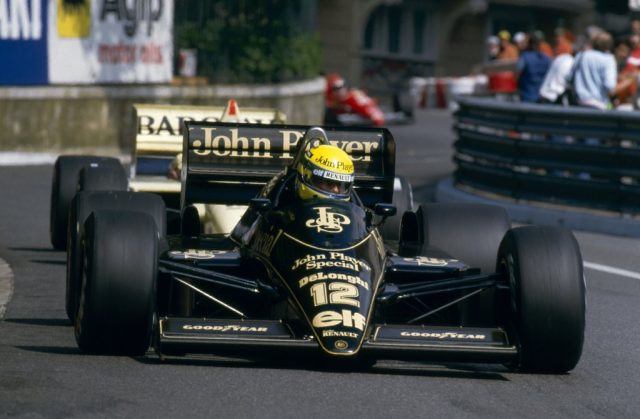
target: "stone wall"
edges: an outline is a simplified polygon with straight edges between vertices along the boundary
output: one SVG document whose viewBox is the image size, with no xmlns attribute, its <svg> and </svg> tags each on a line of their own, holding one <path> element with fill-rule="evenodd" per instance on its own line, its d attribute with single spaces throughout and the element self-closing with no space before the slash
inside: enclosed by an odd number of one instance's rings
<svg viewBox="0 0 640 419">
<path fill-rule="evenodd" d="M 243 107 L 266 107 L 277 108 L 286 114 L 288 124 L 322 124 L 324 112 L 324 78 L 318 78 L 307 81 L 274 85 L 253 86 L 245 85 L 195 86 L 84 86 L 18 87 L 0 88 L 0 151 L 47 151 L 54 152 L 72 150 L 109 149 L 130 150 L 134 140 L 127 133 L 135 132 L 135 123 L 132 104 L 139 103 L 177 104 L 224 106 L 229 98 L 236 98 L 241 112 Z"/>
</svg>

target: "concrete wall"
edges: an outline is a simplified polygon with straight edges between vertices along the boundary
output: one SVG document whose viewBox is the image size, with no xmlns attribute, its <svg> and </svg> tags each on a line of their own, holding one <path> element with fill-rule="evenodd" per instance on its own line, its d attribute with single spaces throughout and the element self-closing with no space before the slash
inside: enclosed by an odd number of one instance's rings
<svg viewBox="0 0 640 419">
<path fill-rule="evenodd" d="M 100 149 L 116 149 L 127 151 L 131 149 L 134 140 L 124 133 L 135 132 L 135 123 L 132 104 L 137 103 L 155 103 L 224 106 L 229 98 L 236 98 L 241 112 L 243 107 L 266 107 L 277 108 L 286 114 L 288 122 L 294 124 L 322 124 L 324 113 L 324 78 L 318 78 L 302 82 L 260 86 L 123 86 L 99 87 L 92 86 L 80 87 L 74 86 L 26 88 L 0 88 L 0 151 L 52 151 Z"/>
</svg>

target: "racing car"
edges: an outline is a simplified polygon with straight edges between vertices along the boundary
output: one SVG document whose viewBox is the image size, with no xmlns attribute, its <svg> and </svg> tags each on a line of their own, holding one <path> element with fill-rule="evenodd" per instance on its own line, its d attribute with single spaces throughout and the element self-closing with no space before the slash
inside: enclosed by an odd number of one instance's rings
<svg viewBox="0 0 640 419">
<path fill-rule="evenodd" d="M 80 246 L 68 248 L 67 260 L 72 292 L 67 293 L 67 305 L 72 307 L 76 341 L 82 352 L 142 356 L 153 350 L 162 357 L 201 354 L 248 356 L 258 353 L 300 353 L 353 364 L 384 359 L 502 364 L 516 370 L 563 373 L 576 367 L 582 352 L 585 321 L 585 288 L 580 250 L 571 232 L 558 227 L 526 226 L 512 228 L 506 212 L 501 207 L 473 204 L 424 204 L 403 213 L 398 239 L 380 232 L 382 224 L 397 211 L 392 202 L 395 177 L 395 141 L 387 128 L 349 128 L 197 122 L 189 120 L 184 131 L 182 159 L 179 234 L 168 234 L 165 204 L 159 196 L 142 192 L 114 191 L 81 191 L 76 195 L 69 235 Z M 316 146 L 332 144 L 348 153 L 355 167 L 355 184 L 347 199 L 287 199 L 304 155 Z M 247 209 L 230 234 L 204 234 L 194 203 L 247 204 Z"/>
</svg>

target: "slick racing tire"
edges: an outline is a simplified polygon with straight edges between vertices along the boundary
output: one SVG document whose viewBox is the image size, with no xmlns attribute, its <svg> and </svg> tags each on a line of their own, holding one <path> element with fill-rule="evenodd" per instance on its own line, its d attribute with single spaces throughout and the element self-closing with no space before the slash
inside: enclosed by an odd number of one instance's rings
<svg viewBox="0 0 640 419">
<path fill-rule="evenodd" d="M 154 194 L 117 191 L 108 192 L 102 191 L 81 191 L 73 199 L 69 216 L 70 224 L 67 252 L 67 266 L 65 304 L 66 313 L 71 322 L 75 323 L 76 314 L 79 301 L 79 289 L 84 257 L 82 252 L 81 239 L 83 235 L 85 222 L 92 212 L 99 210 L 124 210 L 142 212 L 150 215 L 155 222 L 160 239 L 165 236 L 166 222 L 166 213 L 164 203 L 160 197 Z"/>
<path fill-rule="evenodd" d="M 75 336 L 79 347 L 84 353 L 118 354 L 134 356 L 144 355 L 150 344 L 155 307 L 156 281 L 158 258 L 157 253 L 158 235 L 155 220 L 149 215 L 142 212 L 101 210 L 95 212 L 87 219 L 83 243 L 86 265 L 82 275 L 82 283 L 77 318 L 75 325 Z"/>
<path fill-rule="evenodd" d="M 78 177 L 78 183 L 77 187 L 78 191 L 126 191 L 128 187 L 128 180 L 124 169 L 118 161 L 117 164 L 100 165 L 85 165 L 80 171 Z"/>
<path fill-rule="evenodd" d="M 120 163 L 116 158 L 89 156 L 61 156 L 55 161 L 52 183 L 50 207 L 50 239 L 54 248 L 58 250 L 63 250 L 66 248 L 69 207 L 73 198 L 77 191 L 78 175 L 83 167 L 92 165 L 97 166 L 112 167 L 116 170 L 123 170 Z"/>
<path fill-rule="evenodd" d="M 385 241 L 398 241 L 400 234 L 400 227 L 403 214 L 407 211 L 413 210 L 413 194 L 411 185 L 405 177 L 397 176 L 394 181 L 394 189 L 393 193 L 392 204 L 396 206 L 397 210 L 396 215 L 387 218 L 384 223 L 381 230 L 381 235 Z"/>
<path fill-rule="evenodd" d="M 498 258 L 498 270 L 506 275 L 510 284 L 510 301 L 505 303 L 510 318 L 514 319 L 514 326 L 519 346 L 519 361 L 514 367 L 524 371 L 550 373 L 564 373 L 574 368 L 580 359 L 584 339 L 585 317 L 585 286 L 581 253 L 578 245 L 572 233 L 564 228 L 544 226 L 526 226 L 512 229 L 506 235 L 500 246 Z"/>
</svg>

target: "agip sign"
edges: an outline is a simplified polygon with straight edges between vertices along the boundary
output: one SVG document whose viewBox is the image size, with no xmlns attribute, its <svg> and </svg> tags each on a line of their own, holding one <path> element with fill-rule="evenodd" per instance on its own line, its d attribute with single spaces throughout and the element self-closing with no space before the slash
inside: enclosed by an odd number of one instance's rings
<svg viewBox="0 0 640 419">
<path fill-rule="evenodd" d="M 169 81 L 172 77 L 173 47 L 173 0 L 0 0 L 0 55 L 4 64 L 0 67 L 0 84 L 112 83 L 149 83 Z M 13 57 L 6 66 L 4 57 Z M 23 74 L 27 68 L 35 74 Z"/>
</svg>

